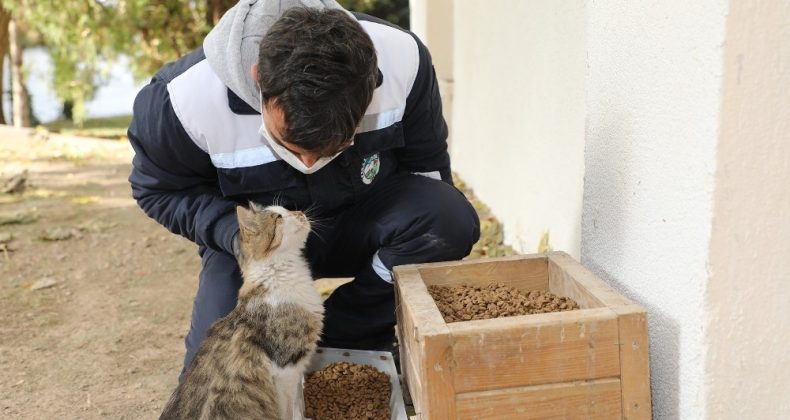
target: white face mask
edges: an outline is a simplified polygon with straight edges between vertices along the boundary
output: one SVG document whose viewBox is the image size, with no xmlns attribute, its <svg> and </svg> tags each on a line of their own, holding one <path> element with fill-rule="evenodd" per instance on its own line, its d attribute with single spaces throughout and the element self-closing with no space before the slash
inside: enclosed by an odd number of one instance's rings
<svg viewBox="0 0 790 420">
<path fill-rule="evenodd" d="M 276 155 L 282 159 L 292 167 L 305 174 L 311 174 L 316 172 L 324 167 L 343 152 L 341 151 L 331 156 L 319 158 L 311 167 L 306 166 L 302 160 L 292 152 L 276 142 L 263 121 L 259 129 L 259 133 L 267 142 Z"/>
<path fill-rule="evenodd" d="M 301 159 L 292 152 L 278 143 L 273 137 L 266 126 L 263 120 L 258 133 L 264 138 L 275 153 L 288 164 L 299 171 L 305 174 L 311 174 L 316 172 L 324 167 L 343 152 L 345 148 L 331 156 L 319 158 L 311 167 L 307 167 Z M 259 99 L 263 99 L 262 91 L 259 86 Z M 265 107 L 261 102 L 261 112 L 262 118 Z M 354 144 L 353 138 L 350 143 L 349 147 Z"/>
</svg>

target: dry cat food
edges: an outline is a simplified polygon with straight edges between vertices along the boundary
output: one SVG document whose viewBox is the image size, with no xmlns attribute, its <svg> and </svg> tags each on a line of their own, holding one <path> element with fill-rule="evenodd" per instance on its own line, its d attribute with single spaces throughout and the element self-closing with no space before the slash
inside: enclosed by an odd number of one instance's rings
<svg viewBox="0 0 790 420">
<path fill-rule="evenodd" d="M 390 398 L 391 392 L 390 376 L 368 365 L 343 362 L 336 362 L 328 365 L 322 369 L 306 374 L 304 384 L 305 417 L 315 420 L 352 420 L 356 419 L 387 420 L 391 418 Z"/>
<path fill-rule="evenodd" d="M 428 290 L 435 301 L 446 323 L 453 322 L 494 318 L 511 316 L 565 311 L 579 309 L 578 304 L 571 298 L 557 296 L 550 292 L 535 290 L 527 292 L 501 284 L 492 284 L 484 286 L 470 286 L 466 285 L 446 286 L 429 286 Z"/>
</svg>

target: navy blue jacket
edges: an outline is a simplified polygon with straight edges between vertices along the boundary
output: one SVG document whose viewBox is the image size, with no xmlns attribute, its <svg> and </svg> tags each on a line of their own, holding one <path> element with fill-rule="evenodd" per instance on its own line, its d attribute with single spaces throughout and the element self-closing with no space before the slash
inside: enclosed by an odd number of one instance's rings
<svg viewBox="0 0 790 420">
<path fill-rule="evenodd" d="M 322 169 L 311 175 L 302 174 L 275 156 L 258 133 L 261 115 L 228 89 L 213 72 L 201 48 L 162 68 L 136 97 L 128 136 L 135 152 L 130 180 L 133 196 L 145 213 L 173 232 L 181 235 L 202 246 L 229 252 L 231 234 L 236 231 L 234 206 L 252 201 L 268 204 L 276 200 L 286 207 L 304 209 L 312 206 L 318 214 L 330 215 L 356 203 L 382 179 L 402 171 L 422 174 L 451 183 L 450 162 L 447 150 L 447 127 L 442 116 L 440 95 L 429 52 L 416 36 L 377 19 L 356 13 L 357 18 L 371 38 L 376 48 L 381 79 L 355 137 L 355 144 Z M 371 178 L 371 164 L 378 158 L 378 172 Z"/>
</svg>

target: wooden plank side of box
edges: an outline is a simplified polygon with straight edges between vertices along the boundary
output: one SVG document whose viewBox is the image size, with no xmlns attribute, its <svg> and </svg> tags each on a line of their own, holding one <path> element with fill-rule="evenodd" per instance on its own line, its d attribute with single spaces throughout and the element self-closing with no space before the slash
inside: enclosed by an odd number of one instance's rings
<svg viewBox="0 0 790 420">
<path fill-rule="evenodd" d="M 545 255 L 527 255 L 523 256 L 500 257 L 481 260 L 469 260 L 422 264 L 417 266 L 420 276 L 427 286 L 435 285 L 448 286 L 463 284 L 474 286 L 483 286 L 495 283 L 501 283 L 523 290 L 548 290 L 548 270 L 547 259 Z"/>
<path fill-rule="evenodd" d="M 617 378 L 597 379 L 599 380 L 551 384 L 460 394 L 456 397 L 457 419 L 491 420 L 510 419 L 539 419 L 552 418 L 575 419 L 615 419 L 621 417 L 620 382 Z"/>
<path fill-rule="evenodd" d="M 645 419 L 650 419 L 652 415 L 649 360 L 649 346 L 647 330 L 647 315 L 644 309 L 638 305 L 612 307 L 613 311 L 617 314 L 620 334 L 620 351 L 623 418 L 628 420 Z"/>
<path fill-rule="evenodd" d="M 649 419 L 652 415 L 647 326 L 647 315 L 645 310 L 617 292 L 570 256 L 562 252 L 548 253 L 549 264 L 549 289 L 554 293 L 572 297 L 583 306 L 606 306 L 617 315 L 619 332 L 623 414 L 624 419 Z"/>
<path fill-rule="evenodd" d="M 434 419 L 455 418 L 454 388 L 452 371 L 450 365 L 452 361 L 449 331 L 417 270 L 407 267 L 398 267 L 393 271 L 400 305 L 396 310 L 399 317 L 399 333 L 405 343 L 407 358 L 402 363 L 402 370 L 407 371 L 407 381 L 416 410 Z"/>
<path fill-rule="evenodd" d="M 413 314 L 409 304 L 405 301 L 401 295 L 400 288 L 396 285 L 395 289 L 396 302 L 404 302 L 396 306 L 397 329 L 398 335 L 401 370 L 404 380 L 410 392 L 413 396 L 413 403 L 418 412 L 421 410 L 419 396 L 422 396 L 421 375 L 420 368 L 423 366 L 421 345 L 417 340 Z"/>
<path fill-rule="evenodd" d="M 549 290 L 558 295 L 573 298 L 583 308 L 620 306 L 634 304 L 630 300 L 619 294 L 599 278 L 566 253 L 562 252 L 553 252 L 548 254 L 548 272 Z"/>
<path fill-rule="evenodd" d="M 616 377 L 620 375 L 617 316 L 608 308 L 598 308 L 572 311 L 453 323 L 448 324 L 453 343 L 454 385 L 456 393 L 470 392 L 512 387 Z"/>
</svg>

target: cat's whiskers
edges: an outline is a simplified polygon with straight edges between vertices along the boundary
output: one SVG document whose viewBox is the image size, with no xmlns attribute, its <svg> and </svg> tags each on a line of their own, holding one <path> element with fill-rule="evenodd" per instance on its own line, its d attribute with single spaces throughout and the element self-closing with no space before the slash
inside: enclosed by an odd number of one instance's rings
<svg viewBox="0 0 790 420">
<path fill-rule="evenodd" d="M 284 202 L 283 195 L 282 191 L 278 191 L 275 195 L 273 199 L 272 204 L 274 206 L 278 206 L 283 207 L 282 205 Z"/>
<path fill-rule="evenodd" d="M 317 211 L 317 205 L 313 204 L 303 211 L 303 213 L 308 220 L 312 225 L 314 224 L 320 227 L 324 227 L 328 225 L 323 223 L 331 218 L 327 217 L 321 218 L 313 214 L 314 211 Z"/>
<path fill-rule="evenodd" d="M 307 217 L 307 219 L 311 226 L 311 229 L 315 227 L 323 228 L 328 226 L 326 222 L 327 219 L 313 219 L 309 217 Z"/>
<path fill-rule="evenodd" d="M 311 225 L 310 232 L 311 233 L 318 237 L 321 241 L 326 242 L 326 240 L 317 230 L 312 227 L 312 223 Z"/>
<path fill-rule="evenodd" d="M 311 214 L 316 211 L 318 211 L 319 205 L 316 203 L 311 203 L 303 212 L 306 214 Z"/>
<path fill-rule="evenodd" d="M 318 232 L 329 225 L 324 222 L 330 218 L 318 218 L 314 216 L 309 214 L 306 209 L 306 211 L 302 213 L 304 214 L 308 221 L 310 228 L 310 232 L 315 235 L 320 239 L 325 242 L 325 238 Z"/>
</svg>

